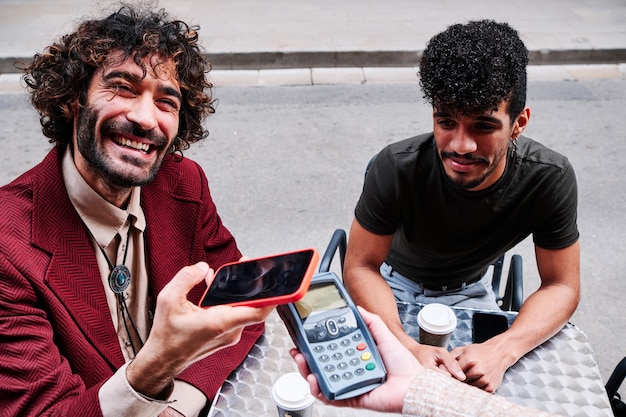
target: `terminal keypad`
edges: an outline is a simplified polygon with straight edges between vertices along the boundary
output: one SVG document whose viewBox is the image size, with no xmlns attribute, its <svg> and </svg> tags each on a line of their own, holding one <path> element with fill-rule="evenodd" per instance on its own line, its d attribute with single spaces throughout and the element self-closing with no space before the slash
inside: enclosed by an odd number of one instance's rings
<svg viewBox="0 0 626 417">
<path fill-rule="evenodd" d="M 338 334 L 336 339 L 329 341 L 326 340 L 315 344 L 313 350 L 317 356 L 317 360 L 323 365 L 321 368 L 323 372 L 327 374 L 328 380 L 334 383 L 339 383 L 343 381 L 348 381 L 355 377 L 360 377 L 370 371 L 376 370 L 376 365 L 367 346 L 363 341 L 363 336 L 359 329 L 354 328 L 351 333 L 343 335 Z"/>
</svg>

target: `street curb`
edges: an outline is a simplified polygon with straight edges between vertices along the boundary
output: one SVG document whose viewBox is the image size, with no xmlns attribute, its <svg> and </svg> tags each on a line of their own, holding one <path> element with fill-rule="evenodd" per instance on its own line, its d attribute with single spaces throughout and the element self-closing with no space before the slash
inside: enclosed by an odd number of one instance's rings
<svg viewBox="0 0 626 417">
<path fill-rule="evenodd" d="M 422 50 L 401 50 L 397 51 L 319 51 L 305 52 L 301 51 L 287 52 L 263 52 L 211 53 L 206 55 L 213 68 L 222 70 L 257 69 L 317 68 L 338 67 L 414 67 L 418 65 Z M 529 52 L 529 60 L 531 65 L 601 64 L 614 64 L 626 62 L 626 48 L 609 49 L 546 50 L 533 50 Z M 18 62 L 27 64 L 31 61 L 32 55 L 22 57 L 0 57 L 0 73 L 15 73 L 22 72 L 14 65 Z"/>
<path fill-rule="evenodd" d="M 400 50 L 398 51 L 346 51 L 328 52 L 324 51 L 314 52 L 270 52 L 248 53 L 215 53 L 206 55 L 214 69 L 276 69 L 299 68 L 350 67 L 417 67 L 422 54 L 423 50 Z M 626 48 L 619 49 L 557 50 L 539 50 L 529 51 L 529 65 L 597 64 L 616 64 L 626 62 Z"/>
</svg>

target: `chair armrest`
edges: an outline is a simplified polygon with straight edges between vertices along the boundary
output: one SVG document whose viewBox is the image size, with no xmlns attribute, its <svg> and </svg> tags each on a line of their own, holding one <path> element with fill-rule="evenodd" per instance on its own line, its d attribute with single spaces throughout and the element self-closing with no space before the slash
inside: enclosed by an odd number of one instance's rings
<svg viewBox="0 0 626 417">
<path fill-rule="evenodd" d="M 336 229 L 333 234 L 329 243 L 326 250 L 323 255 L 320 262 L 319 272 L 329 272 L 330 266 L 336 252 L 339 248 L 340 257 L 341 273 L 343 273 L 344 262 L 347 244 L 346 232 L 342 229 Z"/>
<path fill-rule="evenodd" d="M 610 400 L 612 400 L 626 376 L 626 357 L 624 357 L 616 367 L 609 378 L 606 385 L 606 390 Z"/>
<path fill-rule="evenodd" d="M 502 272 L 505 257 L 504 253 L 498 257 L 498 259 L 493 263 L 492 286 L 493 290 L 497 300 L 501 300 L 500 293 L 500 288 Z"/>
<path fill-rule="evenodd" d="M 523 264 L 522 257 L 518 254 L 512 256 L 509 271 L 505 296 L 505 298 L 510 304 L 510 310 L 515 311 L 519 311 L 523 302 Z"/>
</svg>

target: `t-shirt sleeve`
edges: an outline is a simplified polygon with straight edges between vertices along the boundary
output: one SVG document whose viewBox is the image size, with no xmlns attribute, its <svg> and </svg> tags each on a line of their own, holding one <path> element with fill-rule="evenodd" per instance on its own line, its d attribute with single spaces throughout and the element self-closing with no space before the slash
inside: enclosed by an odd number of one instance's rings
<svg viewBox="0 0 626 417">
<path fill-rule="evenodd" d="M 397 177 L 394 160 L 389 148 L 385 148 L 373 160 L 364 181 L 363 191 L 357 203 L 355 210 L 355 217 L 359 224 L 370 232 L 381 235 L 391 235 L 395 232 L 401 221 L 399 194 Z"/>
<path fill-rule="evenodd" d="M 568 163 L 556 177 L 550 190 L 546 193 L 544 204 L 541 206 L 545 208 L 547 214 L 533 232 L 533 241 L 537 246 L 548 249 L 560 249 L 565 248 L 575 243 L 579 237 L 579 233 L 577 225 L 577 206 L 578 198 L 576 177 L 572 165 Z"/>
</svg>

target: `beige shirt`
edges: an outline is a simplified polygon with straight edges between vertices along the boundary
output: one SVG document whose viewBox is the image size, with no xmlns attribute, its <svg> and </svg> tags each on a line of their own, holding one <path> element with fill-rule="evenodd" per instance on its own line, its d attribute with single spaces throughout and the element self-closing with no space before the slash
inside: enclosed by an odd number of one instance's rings
<svg viewBox="0 0 626 417">
<path fill-rule="evenodd" d="M 138 332 L 138 339 L 127 317 L 127 324 L 137 352 L 141 346 L 141 342 L 147 339 L 151 327 L 153 302 L 150 298 L 148 288 L 148 275 L 143 236 L 146 225 L 145 217 L 140 204 L 140 187 L 133 187 L 127 208 L 121 209 L 109 203 L 92 189 L 81 176 L 74 163 L 69 149 L 64 156 L 62 168 L 65 185 L 72 203 L 91 234 L 97 261 L 113 325 L 116 330 L 122 352 L 127 363 L 134 358 L 133 348 L 120 311 L 120 303 L 109 285 L 110 268 L 103 251 L 114 266 L 124 263 L 129 269 L 131 274 L 130 285 L 123 295 Z M 175 380 L 174 391 L 168 401 L 152 401 L 135 392 L 125 378 L 125 365 L 99 389 L 99 398 L 104 417 L 124 415 L 143 416 L 155 416 L 169 406 L 187 417 L 196 417 L 205 405 L 207 400 L 205 395 L 195 387 L 182 381 Z"/>
<path fill-rule="evenodd" d="M 504 416 L 527 417 L 557 417 L 547 412 L 532 409 L 513 403 L 502 397 L 460 382 L 449 376 L 433 370 L 426 370 L 417 376 L 410 386 L 404 399 L 403 416 L 408 417 L 418 416 L 427 417 L 499 417 Z"/>
</svg>

